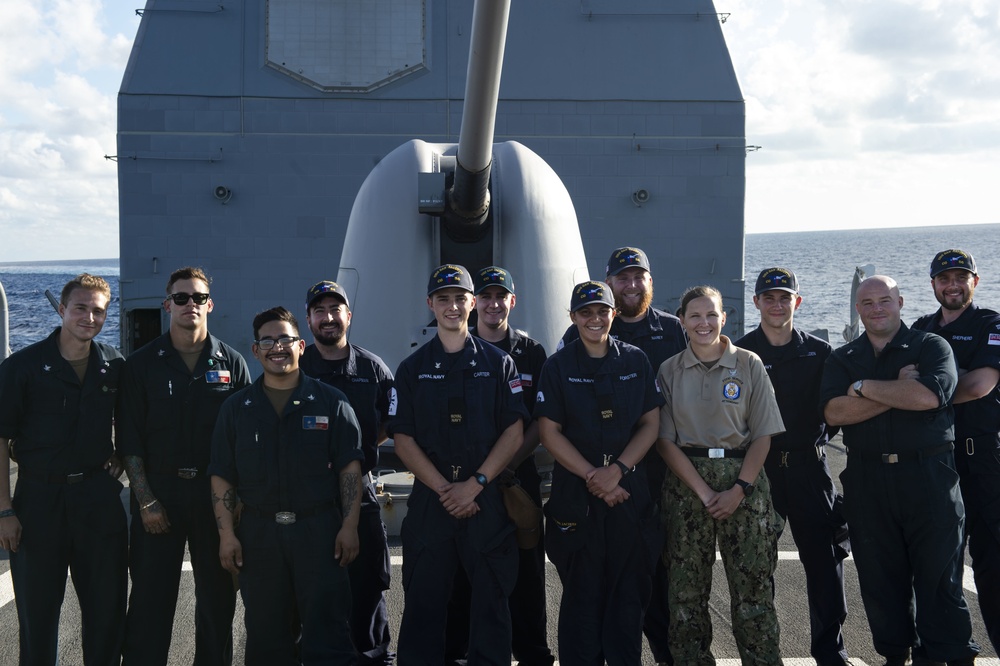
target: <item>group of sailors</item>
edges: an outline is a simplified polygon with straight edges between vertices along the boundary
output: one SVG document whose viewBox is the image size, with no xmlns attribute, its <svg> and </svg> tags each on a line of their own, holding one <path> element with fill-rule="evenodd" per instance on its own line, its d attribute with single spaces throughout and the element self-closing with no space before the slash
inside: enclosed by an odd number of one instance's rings
<svg viewBox="0 0 1000 666">
<path fill-rule="evenodd" d="M 802 298 L 795 273 L 779 266 L 762 270 L 753 290 L 761 324 L 736 342 L 721 334 L 727 317 L 719 291 L 707 285 L 686 290 L 676 316 L 654 308 L 651 268 L 643 250 L 626 246 L 611 253 L 604 282 L 581 282 L 569 294 L 570 325 L 553 355 L 509 322 L 517 300 L 513 276 L 502 267 L 440 266 L 430 277 L 426 294 L 437 334 L 391 372 L 378 356 L 347 340 L 352 308 L 344 288 L 327 280 L 310 287 L 304 300 L 309 346 L 293 313 L 279 305 L 255 316 L 252 352 L 263 372 L 254 382 L 241 354 L 209 333 L 210 277 L 190 266 L 170 274 L 164 302 L 170 330 L 127 358 L 96 340 L 106 316 L 111 290 L 102 278 L 83 274 L 65 285 L 58 307 L 63 326 L 0 364 L 0 546 L 10 551 L 22 664 L 54 664 L 67 568 L 81 603 L 84 663 L 167 664 L 185 545 L 190 552 L 195 585 L 195 664 L 231 664 L 236 593 L 243 595 L 247 664 L 493 664 L 552 665 L 555 659 L 546 635 L 545 556 L 553 563 L 562 585 L 556 648 L 562 665 L 639 665 L 644 633 L 656 663 L 692 666 L 714 662 L 708 604 L 715 553 L 719 550 L 728 581 L 734 634 L 743 664 L 781 664 L 774 587 L 778 539 L 787 521 L 805 570 L 813 657 L 820 666 L 847 665 L 843 560 L 853 551 L 875 649 L 889 664 L 972 664 L 978 651 L 962 586 L 965 546 L 969 546 L 983 618 L 994 649 L 1000 647 L 1000 593 L 1000 538 L 1000 315 L 972 303 L 979 277 L 972 254 L 954 248 L 940 252 L 931 263 L 929 279 L 941 309 L 907 326 L 901 320 L 902 297 L 893 278 L 873 275 L 859 286 L 855 305 L 866 333 L 839 349 L 793 326 Z M 389 551 L 371 476 L 381 443 L 392 436 L 397 456 L 416 477 L 402 528 L 404 609 L 393 654 L 384 592 L 389 588 Z M 517 483 L 541 510 L 540 481 L 532 454 L 540 443 L 555 459 L 550 497 L 534 527 L 544 538 L 519 539 L 505 495 Z M 839 429 L 849 453 L 840 495 L 831 477 L 824 446 Z M 131 528 L 120 500 L 122 467 L 130 484 Z M 8 466 L 18 462 L 18 483 L 11 500 Z"/>
</svg>

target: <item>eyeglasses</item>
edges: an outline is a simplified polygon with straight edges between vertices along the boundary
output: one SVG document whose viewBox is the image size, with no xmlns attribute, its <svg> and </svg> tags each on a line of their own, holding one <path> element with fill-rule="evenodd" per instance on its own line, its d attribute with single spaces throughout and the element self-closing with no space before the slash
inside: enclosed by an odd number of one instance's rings
<svg viewBox="0 0 1000 666">
<path fill-rule="evenodd" d="M 277 339 L 266 338 L 255 341 L 259 348 L 266 351 L 274 348 L 276 344 L 281 346 L 283 348 L 289 348 L 294 343 L 302 339 L 301 337 L 284 336 Z"/>
<path fill-rule="evenodd" d="M 191 298 L 197 306 L 206 304 L 210 297 L 210 295 L 206 293 L 197 293 L 190 294 L 182 292 L 171 294 L 167 297 L 177 305 L 185 305 Z"/>
</svg>

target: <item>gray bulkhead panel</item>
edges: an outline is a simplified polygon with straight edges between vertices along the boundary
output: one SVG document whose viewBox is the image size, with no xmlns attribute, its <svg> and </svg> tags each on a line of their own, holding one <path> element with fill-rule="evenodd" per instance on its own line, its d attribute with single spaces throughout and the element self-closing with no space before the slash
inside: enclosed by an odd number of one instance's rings
<svg viewBox="0 0 1000 666">
<path fill-rule="evenodd" d="M 374 164 L 411 137 L 433 142 L 456 142 L 461 120 L 472 6 L 469 0 L 405 0 L 408 21 L 419 5 L 424 61 L 411 66 L 412 45 L 387 57 L 386 80 L 371 86 L 372 68 L 349 63 L 350 49 L 269 48 L 267 39 L 293 39 L 289 16 L 306 25 L 321 0 L 249 0 L 238 2 L 148 0 L 119 95 L 118 148 L 123 309 L 158 307 L 168 272 L 181 265 L 202 265 L 214 276 L 212 332 L 247 350 L 253 313 L 279 303 L 300 314 L 305 290 L 313 281 L 335 278 L 343 239 L 355 195 Z M 742 330 L 745 157 L 744 102 L 711 0 L 514 0 L 511 8 L 495 141 L 518 140 L 546 160 L 563 180 L 575 204 L 591 276 L 600 279 L 611 248 L 628 244 L 645 248 L 653 264 L 657 306 L 673 311 L 682 288 L 703 282 L 718 286 L 731 306 L 729 332 Z M 267 15 L 280 9 L 284 27 L 268 29 Z M 373 0 L 338 0 L 347 10 Z M 324 61 L 340 58 L 341 69 L 322 70 Z M 231 191 L 229 199 L 214 196 L 219 185 Z M 648 199 L 637 203 L 636 191 L 645 189 Z M 290 52 L 303 61 L 287 65 Z M 284 67 L 268 57 L 285 56 Z"/>
</svg>

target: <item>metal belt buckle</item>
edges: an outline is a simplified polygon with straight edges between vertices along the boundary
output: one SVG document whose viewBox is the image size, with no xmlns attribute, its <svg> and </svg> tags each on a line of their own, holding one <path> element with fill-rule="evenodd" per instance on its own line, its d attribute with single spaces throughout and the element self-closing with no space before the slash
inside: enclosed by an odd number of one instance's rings
<svg viewBox="0 0 1000 666">
<path fill-rule="evenodd" d="M 179 478 L 184 479 L 192 479 L 196 477 L 199 469 L 191 467 L 193 468 L 179 468 L 177 474 Z"/>
<path fill-rule="evenodd" d="M 719 459 L 725 457 L 725 449 L 721 448 L 708 448 L 708 458 L 713 459 Z"/>
<path fill-rule="evenodd" d="M 881 458 L 883 463 L 892 464 L 900 463 L 898 454 L 892 453 L 890 454 L 881 454 Z"/>
<path fill-rule="evenodd" d="M 296 523 L 296 514 L 293 512 L 282 511 L 275 513 L 275 523 L 282 525 L 288 525 Z"/>
<path fill-rule="evenodd" d="M 70 474 L 66 476 L 66 484 L 75 484 L 83 481 L 84 473 L 81 472 L 79 473 Z"/>
<path fill-rule="evenodd" d="M 966 438 L 965 447 L 967 455 L 971 456 L 975 455 L 975 443 L 974 438 Z"/>
<path fill-rule="evenodd" d="M 608 454 L 602 454 L 603 456 L 603 467 L 607 467 L 611 464 L 613 460 L 613 456 Z"/>
</svg>

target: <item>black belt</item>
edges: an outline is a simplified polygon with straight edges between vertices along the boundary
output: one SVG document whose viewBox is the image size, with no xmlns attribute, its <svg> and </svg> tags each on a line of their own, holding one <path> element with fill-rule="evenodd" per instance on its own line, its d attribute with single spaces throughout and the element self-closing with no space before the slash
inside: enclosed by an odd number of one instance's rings
<svg viewBox="0 0 1000 666">
<path fill-rule="evenodd" d="M 40 473 L 18 467 L 18 476 L 27 478 L 52 484 L 57 484 L 70 485 L 78 483 L 107 470 L 102 466 L 82 472 L 64 475 Z"/>
<path fill-rule="evenodd" d="M 163 467 L 148 467 L 144 470 L 149 474 L 153 474 L 171 476 L 176 476 L 182 479 L 192 479 L 204 474 L 196 467 L 169 468 Z"/>
<path fill-rule="evenodd" d="M 821 460 L 825 454 L 825 445 L 819 445 L 805 450 L 788 451 L 777 449 L 770 449 L 768 456 L 768 462 L 784 468 L 797 466 Z"/>
<path fill-rule="evenodd" d="M 711 458 L 715 459 L 720 458 L 744 458 L 746 455 L 746 449 L 732 449 L 718 448 L 696 447 L 680 447 L 681 451 L 689 457 Z"/>
<path fill-rule="evenodd" d="M 950 442 L 944 445 L 913 451 L 898 453 L 872 453 L 868 452 L 854 451 L 848 448 L 848 455 L 866 462 L 879 462 L 887 464 L 895 464 L 899 463 L 919 461 L 944 453 L 954 450 L 954 444 Z"/>
<path fill-rule="evenodd" d="M 319 505 L 304 510 L 296 511 L 283 511 L 267 510 L 252 506 L 244 505 L 243 512 L 265 519 L 273 519 L 276 523 L 284 525 L 293 524 L 300 518 L 306 518 L 321 514 L 336 506 L 334 501 Z"/>
</svg>

